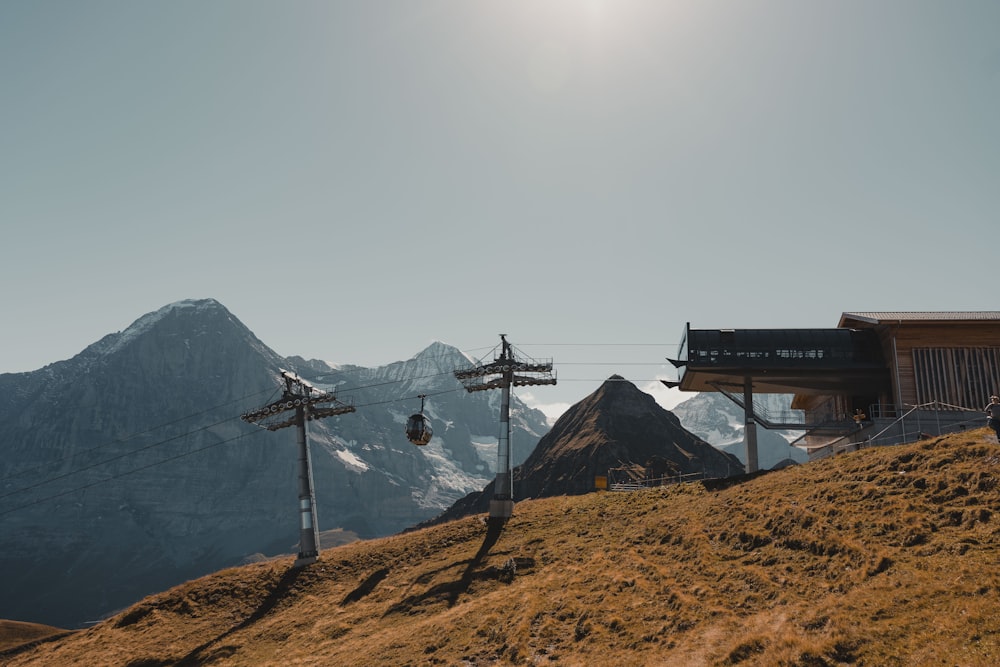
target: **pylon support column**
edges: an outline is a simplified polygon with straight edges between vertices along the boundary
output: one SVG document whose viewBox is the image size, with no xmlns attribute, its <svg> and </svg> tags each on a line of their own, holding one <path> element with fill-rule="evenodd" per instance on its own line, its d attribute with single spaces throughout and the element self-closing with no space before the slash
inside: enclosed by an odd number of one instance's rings
<svg viewBox="0 0 1000 667">
<path fill-rule="evenodd" d="M 296 410 L 298 457 L 298 468 L 300 531 L 299 550 L 298 557 L 294 565 L 297 567 L 313 563 L 318 559 L 319 534 L 315 495 L 311 462 L 311 456 L 307 437 L 305 407 L 299 406 Z"/>
<path fill-rule="evenodd" d="M 513 512 L 513 487 L 510 460 L 510 409 L 511 377 L 512 371 L 504 372 L 500 418 L 500 428 L 498 440 L 498 465 L 494 488 L 494 496 L 490 503 L 490 509 L 489 513 L 491 519 L 509 519 Z"/>
</svg>

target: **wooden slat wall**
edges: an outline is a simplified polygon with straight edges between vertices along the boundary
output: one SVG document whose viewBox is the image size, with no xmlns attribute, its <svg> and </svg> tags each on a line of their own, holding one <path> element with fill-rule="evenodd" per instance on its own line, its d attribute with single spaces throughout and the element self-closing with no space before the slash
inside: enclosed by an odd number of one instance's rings
<svg viewBox="0 0 1000 667">
<path fill-rule="evenodd" d="M 972 409 L 981 409 L 991 394 L 1000 390 L 1000 327 L 995 323 L 971 323 L 925 324 L 909 322 L 886 327 L 880 332 L 893 375 L 893 383 L 899 382 L 899 396 L 895 397 L 898 404 L 912 405 L 930 402 L 935 400 Z M 891 358 L 893 338 L 895 341 L 895 359 Z M 918 382 L 915 358 L 920 369 L 921 376 Z"/>
<path fill-rule="evenodd" d="M 915 375 L 916 403 L 921 404 L 936 401 L 972 409 L 982 408 L 988 401 L 988 397 L 997 391 L 998 375 L 1000 368 L 1000 348 L 914 348 L 913 353 Z"/>
</svg>

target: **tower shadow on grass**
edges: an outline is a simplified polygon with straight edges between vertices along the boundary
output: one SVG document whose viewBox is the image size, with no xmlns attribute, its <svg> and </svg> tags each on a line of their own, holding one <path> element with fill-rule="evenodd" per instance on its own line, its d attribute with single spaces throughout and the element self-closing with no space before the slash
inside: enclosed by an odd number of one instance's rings
<svg viewBox="0 0 1000 667">
<path fill-rule="evenodd" d="M 469 562 L 458 583 L 454 588 L 448 598 L 448 607 L 454 606 L 460 594 L 466 592 L 474 578 L 474 574 L 497 541 L 502 533 L 505 524 L 504 520 L 490 517 L 487 522 L 487 531 L 482 544 L 473 559 Z"/>
<path fill-rule="evenodd" d="M 204 664 L 208 661 L 207 651 L 212 647 L 220 643 L 227 637 L 254 624 L 269 614 L 289 592 L 305 568 L 291 566 L 282 576 L 257 608 L 244 620 L 218 636 L 198 646 L 174 664 L 178 667 L 193 667 Z M 235 652 L 235 649 L 230 649 L 229 653 Z M 227 652 L 223 648 L 223 653 Z"/>
<path fill-rule="evenodd" d="M 374 589 L 390 572 L 389 568 L 381 568 L 370 575 L 356 588 L 345 596 L 340 605 L 342 607 L 360 600 L 372 592 Z"/>
<path fill-rule="evenodd" d="M 415 606 L 434 600 L 445 601 L 449 607 L 455 606 L 460 595 L 468 590 L 472 582 L 478 578 L 500 578 L 499 570 L 495 568 L 488 568 L 491 572 L 485 572 L 480 570 L 483 561 L 498 540 L 503 531 L 505 520 L 490 518 L 487 523 L 487 531 L 482 544 L 473 558 L 465 561 L 461 561 L 455 564 L 460 566 L 463 562 L 466 566 L 460 578 L 456 581 L 445 582 L 432 587 L 420 594 L 406 597 L 386 611 L 384 617 L 396 613 L 405 613 Z"/>
</svg>

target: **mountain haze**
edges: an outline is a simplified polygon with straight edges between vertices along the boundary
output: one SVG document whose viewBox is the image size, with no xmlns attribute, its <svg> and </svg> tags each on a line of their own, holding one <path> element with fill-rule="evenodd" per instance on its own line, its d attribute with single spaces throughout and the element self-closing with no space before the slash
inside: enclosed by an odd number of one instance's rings
<svg viewBox="0 0 1000 667">
<path fill-rule="evenodd" d="M 492 478 L 496 462 L 497 411 L 493 396 L 467 395 L 451 371 L 470 362 L 459 350 L 437 342 L 411 359 L 374 369 L 279 357 L 215 299 L 177 301 L 140 318 L 126 330 L 103 337 L 76 356 L 28 373 L 0 374 L 0 572 L 0 617 L 74 628 L 157 590 L 250 558 L 295 552 L 298 535 L 295 429 L 269 432 L 241 421 L 238 416 L 279 396 L 279 370 L 289 369 L 355 403 L 357 412 L 308 423 L 320 528 L 347 538 L 388 535 L 435 515 Z M 522 461 L 547 427 L 544 415 L 513 400 L 516 453 Z M 407 443 L 402 429 L 406 415 L 419 409 L 418 393 L 425 393 L 436 437 L 423 449 Z"/>
</svg>

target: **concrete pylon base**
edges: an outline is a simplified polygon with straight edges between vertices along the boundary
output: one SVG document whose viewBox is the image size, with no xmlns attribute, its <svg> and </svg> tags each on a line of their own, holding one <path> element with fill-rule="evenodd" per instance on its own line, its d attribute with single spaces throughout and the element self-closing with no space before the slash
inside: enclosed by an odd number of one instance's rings
<svg viewBox="0 0 1000 667">
<path fill-rule="evenodd" d="M 293 567 L 297 568 L 301 567 L 315 563 L 318 559 L 317 555 L 300 555 L 294 563 Z"/>
<path fill-rule="evenodd" d="M 509 519 L 513 513 L 514 501 L 509 499 L 490 499 L 489 516 L 493 519 Z"/>
</svg>

